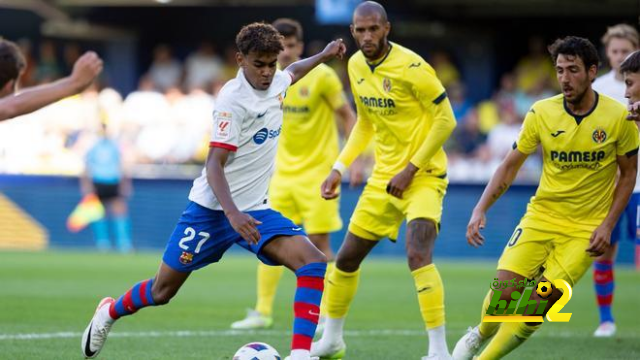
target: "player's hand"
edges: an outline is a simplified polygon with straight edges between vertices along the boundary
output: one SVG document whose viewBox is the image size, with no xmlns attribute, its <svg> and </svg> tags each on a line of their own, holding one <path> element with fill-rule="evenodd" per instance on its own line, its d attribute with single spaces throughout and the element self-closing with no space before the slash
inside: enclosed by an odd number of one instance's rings
<svg viewBox="0 0 640 360">
<path fill-rule="evenodd" d="M 589 255 L 593 257 L 597 257 L 601 255 L 609 248 L 612 229 L 609 225 L 601 224 L 592 234 L 590 240 L 590 244 L 586 251 Z"/>
<path fill-rule="evenodd" d="M 89 51 L 84 54 L 75 62 L 72 73 L 70 76 L 71 81 L 73 82 L 79 92 L 87 88 L 101 72 L 103 68 L 103 61 L 95 52 Z"/>
<path fill-rule="evenodd" d="M 333 41 L 328 44 L 323 51 L 323 56 L 326 61 L 330 60 L 336 57 L 339 59 L 343 58 L 346 51 L 346 46 L 341 38 Z"/>
<path fill-rule="evenodd" d="M 474 210 L 471 217 L 467 227 L 466 237 L 469 244 L 476 248 L 483 245 L 485 240 L 484 236 L 479 231 L 484 229 L 486 222 L 486 214 L 481 211 Z"/>
<path fill-rule="evenodd" d="M 387 184 L 386 191 L 389 194 L 398 198 L 402 198 L 403 193 L 409 186 L 412 181 L 414 176 L 418 169 L 413 164 L 409 163 L 403 170 L 391 179 L 391 181 Z"/>
<path fill-rule="evenodd" d="M 628 105 L 628 111 L 629 113 L 627 117 L 627 120 L 638 121 L 640 121 L 640 101 Z"/>
<path fill-rule="evenodd" d="M 363 161 L 358 158 L 351 164 L 349 168 L 350 182 L 349 184 L 351 188 L 353 188 L 359 185 L 363 182 L 364 178 L 364 168 Z"/>
<path fill-rule="evenodd" d="M 324 181 L 321 186 L 321 195 L 325 200 L 329 200 L 337 198 L 339 194 L 337 190 L 341 182 L 341 176 L 340 172 L 334 169 Z"/>
<path fill-rule="evenodd" d="M 262 224 L 261 222 L 255 219 L 248 214 L 238 211 L 233 213 L 228 214 L 227 217 L 231 225 L 235 231 L 239 234 L 250 244 L 256 244 L 261 240 L 261 236 L 256 226 Z"/>
</svg>

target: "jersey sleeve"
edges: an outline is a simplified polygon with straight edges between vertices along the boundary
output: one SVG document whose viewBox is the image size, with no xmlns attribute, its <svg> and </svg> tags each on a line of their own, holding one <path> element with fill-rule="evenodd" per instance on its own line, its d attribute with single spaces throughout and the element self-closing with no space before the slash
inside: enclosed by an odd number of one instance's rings
<svg viewBox="0 0 640 360">
<path fill-rule="evenodd" d="M 246 111 L 242 106 L 225 94 L 222 93 L 215 105 L 213 116 L 213 128 L 210 143 L 210 147 L 217 147 L 226 149 L 232 151 L 237 151 L 243 119 Z"/>
<path fill-rule="evenodd" d="M 446 98 L 446 92 L 444 87 L 436 75 L 432 67 L 422 60 L 408 65 L 405 71 L 404 78 L 408 82 L 415 97 L 423 104 L 438 104 Z"/>
<path fill-rule="evenodd" d="M 342 107 L 346 102 L 342 84 L 338 76 L 334 70 L 328 68 L 323 77 L 321 82 L 322 84 L 322 96 L 327 102 L 334 111 Z"/>
<path fill-rule="evenodd" d="M 527 114 L 525 118 L 520 132 L 517 140 L 514 145 L 514 149 L 517 148 L 521 152 L 528 155 L 532 153 L 536 150 L 537 146 L 540 142 L 539 131 L 538 133 L 537 115 L 535 112 L 534 108 L 531 108 Z"/>
<path fill-rule="evenodd" d="M 276 92 L 283 92 L 287 90 L 292 84 L 293 76 L 290 72 L 286 70 L 277 70 L 272 83 L 275 87 Z"/>
<path fill-rule="evenodd" d="M 626 155 L 630 156 L 638 153 L 638 149 L 640 142 L 639 138 L 638 129 L 634 121 L 628 121 L 624 117 L 618 121 L 622 121 L 620 128 L 619 140 L 616 145 L 616 154 L 619 156 Z"/>
</svg>

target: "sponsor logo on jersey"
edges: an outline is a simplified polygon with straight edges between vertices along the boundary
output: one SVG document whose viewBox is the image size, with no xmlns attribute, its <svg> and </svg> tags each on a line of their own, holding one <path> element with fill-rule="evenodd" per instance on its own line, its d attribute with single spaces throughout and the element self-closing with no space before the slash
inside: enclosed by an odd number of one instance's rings
<svg viewBox="0 0 640 360">
<path fill-rule="evenodd" d="M 285 105 L 283 110 L 285 113 L 292 114 L 307 114 L 311 111 L 310 110 L 309 106 L 295 106 Z"/>
<path fill-rule="evenodd" d="M 570 152 L 562 151 L 551 151 L 551 160 L 559 162 L 591 162 L 602 161 L 605 157 L 606 154 L 605 151 L 568 151 Z"/>
<path fill-rule="evenodd" d="M 606 141 L 607 137 L 607 135 L 605 131 L 601 128 L 596 128 L 598 129 L 595 129 L 592 135 L 592 139 L 598 144 L 604 143 Z"/>
<path fill-rule="evenodd" d="M 187 265 L 191 263 L 192 263 L 194 254 L 186 251 L 183 251 L 179 259 L 180 263 Z"/>
<path fill-rule="evenodd" d="M 383 80 L 383 88 L 385 92 L 390 92 L 392 88 L 391 80 L 390 79 L 385 77 Z"/>
<path fill-rule="evenodd" d="M 374 108 L 396 108 L 395 103 L 393 99 L 389 98 L 383 98 L 371 97 L 359 96 L 359 98 L 362 104 L 367 107 Z"/>
<path fill-rule="evenodd" d="M 261 129 L 253 136 L 253 140 L 256 144 L 260 145 L 264 143 L 267 139 L 277 138 L 280 134 L 282 129 L 281 125 L 277 130 L 270 130 L 266 128 Z"/>
<path fill-rule="evenodd" d="M 416 62 L 418 63 L 413 63 L 409 65 L 409 68 L 414 68 L 414 67 L 416 68 L 420 66 L 421 64 L 421 62 Z"/>
</svg>

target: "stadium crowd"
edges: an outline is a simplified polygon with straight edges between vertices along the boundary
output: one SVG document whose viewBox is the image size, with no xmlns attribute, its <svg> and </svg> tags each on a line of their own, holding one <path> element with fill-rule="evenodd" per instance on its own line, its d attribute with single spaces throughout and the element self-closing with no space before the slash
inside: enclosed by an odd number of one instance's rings
<svg viewBox="0 0 640 360">
<path fill-rule="evenodd" d="M 0 172 L 8 173 L 76 175 L 82 172 L 84 155 L 96 138 L 102 122 L 108 123 L 108 134 L 120 143 L 125 162 L 135 175 L 140 175 L 140 169 L 150 169 L 157 165 L 201 165 L 206 158 L 211 115 L 217 93 L 223 84 L 236 74 L 235 47 L 228 47 L 218 54 L 215 44 L 204 42 L 181 60 L 174 55 L 170 46 L 162 44 L 155 47 L 151 64 L 140 78 L 137 90 L 125 96 L 112 88 L 98 85 L 75 97 L 69 98 L 15 121 L 0 123 Z M 531 38 L 530 53 L 521 59 L 512 71 L 503 74 L 493 96 L 475 104 L 466 97 L 464 78 L 447 52 L 437 51 L 426 56 L 446 88 L 459 125 L 445 147 L 449 158 L 449 177 L 454 182 L 485 182 L 511 147 L 527 111 L 534 102 L 557 92 L 554 69 L 542 38 Z M 36 57 L 28 40 L 19 40 L 19 44 L 26 55 L 27 64 L 21 86 L 27 86 L 50 82 L 69 72 L 69 68 L 81 53 L 81 47 L 75 43 L 58 44 L 48 40 L 41 41 Z M 541 172 L 540 158 L 535 156 L 526 163 L 520 176 L 522 181 L 535 181 Z M 332 63 L 349 89 L 345 63 Z M 311 42 L 308 51 L 322 47 L 321 42 Z"/>
</svg>

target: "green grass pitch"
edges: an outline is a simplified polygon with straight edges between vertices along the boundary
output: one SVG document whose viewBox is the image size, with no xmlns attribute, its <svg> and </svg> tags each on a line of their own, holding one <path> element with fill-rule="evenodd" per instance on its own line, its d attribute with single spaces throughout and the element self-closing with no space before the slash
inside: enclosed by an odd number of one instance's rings
<svg viewBox="0 0 640 360">
<path fill-rule="evenodd" d="M 77 252 L 48 252 L 36 253 L 0 252 L 0 359 L 81 359 L 80 337 L 98 302 L 104 296 L 119 296 L 137 281 L 153 276 L 160 261 L 160 253 L 149 253 L 126 256 Z M 294 275 L 285 274 L 276 299 L 275 326 L 270 330 L 249 333 L 231 332 L 228 324 L 244 316 L 245 309 L 254 305 L 256 261 L 254 257 L 230 255 L 220 263 L 195 272 L 174 300 L 165 307 L 143 309 L 134 316 L 125 318 L 116 324 L 99 358 L 104 359 L 230 359 L 239 346 L 251 341 L 263 341 L 275 346 L 284 357 L 288 352 L 292 315 L 291 304 L 294 287 Z M 427 342 L 418 308 L 413 282 L 405 263 L 399 259 L 373 258 L 365 261 L 359 290 L 348 317 L 345 340 L 348 346 L 347 359 L 418 359 L 426 354 Z M 591 337 L 598 320 L 590 272 L 574 289 L 573 297 L 563 311 L 574 313 L 569 323 L 547 323 L 526 343 L 510 355 L 510 359 L 640 359 L 640 313 L 638 309 L 640 275 L 627 266 L 616 269 L 616 290 L 613 315 L 617 317 L 618 333 L 614 339 L 598 339 Z M 448 344 L 451 350 L 466 328 L 479 322 L 481 302 L 495 273 L 495 263 L 442 260 L 436 259 L 445 285 Z"/>
</svg>

